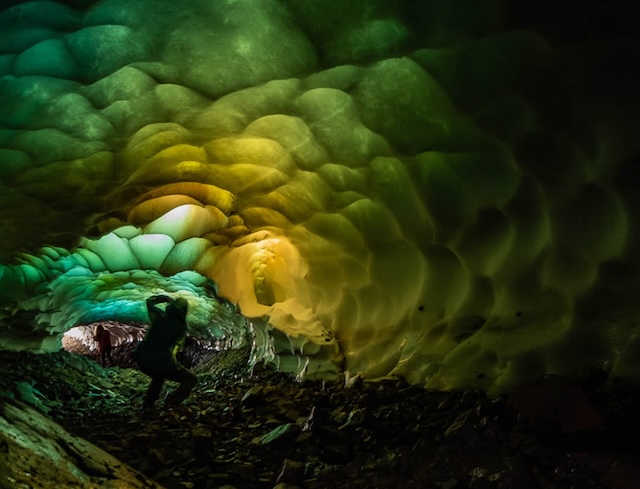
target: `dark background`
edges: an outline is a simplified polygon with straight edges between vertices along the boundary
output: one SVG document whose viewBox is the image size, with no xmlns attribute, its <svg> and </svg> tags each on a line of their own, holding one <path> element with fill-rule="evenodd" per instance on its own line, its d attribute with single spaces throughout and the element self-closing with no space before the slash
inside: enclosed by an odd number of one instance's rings
<svg viewBox="0 0 640 489">
<path fill-rule="evenodd" d="M 640 19 L 636 13 L 639 7 L 631 0 L 547 0 L 523 1 L 519 0 L 504 0 L 505 26 L 507 30 L 522 29 L 537 31 L 545 37 L 554 45 L 563 45 L 608 39 L 627 38 L 640 39 L 638 26 Z"/>
<path fill-rule="evenodd" d="M 536 31 L 545 36 L 553 45 L 567 45 L 581 42 L 614 38 L 627 38 L 640 39 L 639 29 L 640 17 L 636 12 L 639 8 L 634 0 L 497 0 L 503 3 L 503 19 L 505 30 L 523 29 Z M 81 9 L 90 7 L 97 0 L 56 0 L 72 7 Z M 405 0 L 410 8 L 420 10 L 422 5 L 428 5 L 430 0 Z M 0 11 L 20 3 L 25 3 L 26 0 L 0 0 Z M 201 0 L 213 2 L 217 0 Z M 453 2 L 459 0 L 447 0 Z M 394 2 L 398 0 L 388 0 Z"/>
</svg>

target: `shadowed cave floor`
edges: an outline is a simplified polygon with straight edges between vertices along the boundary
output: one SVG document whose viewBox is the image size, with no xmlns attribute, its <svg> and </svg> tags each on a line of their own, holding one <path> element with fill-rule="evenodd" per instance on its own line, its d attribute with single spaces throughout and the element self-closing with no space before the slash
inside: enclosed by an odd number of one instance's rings
<svg viewBox="0 0 640 489">
<path fill-rule="evenodd" d="M 194 352 L 189 360 L 200 380 L 188 403 L 189 415 L 162 412 L 153 418 L 142 417 L 138 410 L 149 380 L 130 365 L 130 348 L 117 348 L 115 354 L 116 367 L 103 369 L 91 357 L 62 352 L 46 355 L 0 352 L 0 394 L 16 396 L 34 405 L 73 434 L 86 439 L 168 488 L 369 488 L 435 488 L 439 489 L 530 488 L 570 489 L 589 488 L 628 489 L 640 487 L 640 430 L 637 389 L 633 386 L 606 386 L 593 380 L 580 387 L 604 421 L 595 429 L 563 435 L 548 421 L 526 419 L 513 408 L 506 396 L 491 400 L 479 392 L 429 392 L 398 381 L 359 384 L 351 388 L 308 381 L 300 383 L 286 375 L 261 368 L 248 372 L 246 350 Z M 568 412 L 570 418 L 580 414 Z"/>
</svg>

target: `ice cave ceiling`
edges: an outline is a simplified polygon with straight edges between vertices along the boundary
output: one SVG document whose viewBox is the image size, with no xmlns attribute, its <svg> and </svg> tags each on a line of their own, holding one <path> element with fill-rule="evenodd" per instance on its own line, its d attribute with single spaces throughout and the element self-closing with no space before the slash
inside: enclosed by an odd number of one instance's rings
<svg viewBox="0 0 640 489">
<path fill-rule="evenodd" d="M 505 4 L 496 0 L 352 0 L 189 0 L 178 3 L 165 0 L 80 1 L 63 3 L 53 1 L 9 2 L 0 15 L 0 348 L 49 351 L 59 348 L 61 332 L 98 319 L 144 320 L 144 298 L 163 290 L 189 299 L 192 333 L 210 337 L 238 335 L 232 316 L 212 296 L 219 295 L 256 323 L 263 353 L 284 368 L 312 376 L 357 375 L 373 379 L 395 374 L 431 388 L 471 386 L 495 392 L 549 373 L 583 375 L 596 367 L 616 376 L 640 376 L 638 233 L 639 78 L 631 62 L 640 56 L 639 46 L 632 39 L 582 39 L 576 44 L 505 24 Z"/>
</svg>

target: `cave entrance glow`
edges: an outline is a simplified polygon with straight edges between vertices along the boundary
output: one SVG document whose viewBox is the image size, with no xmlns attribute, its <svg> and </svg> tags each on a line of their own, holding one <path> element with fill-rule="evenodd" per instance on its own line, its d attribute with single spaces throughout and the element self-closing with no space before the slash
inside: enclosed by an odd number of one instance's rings
<svg viewBox="0 0 640 489">
<path fill-rule="evenodd" d="M 87 357 L 106 367 L 138 368 L 133 358 L 133 351 L 139 342 L 144 338 L 148 325 L 142 324 L 136 325 L 121 323 L 114 321 L 106 321 L 73 327 L 67 331 L 62 337 L 62 347 L 65 351 Z M 177 355 L 180 363 L 190 368 L 204 363 L 212 359 L 218 352 L 233 348 L 233 343 L 225 338 L 214 340 L 209 340 L 188 336 L 184 350 Z M 96 329 L 100 326 L 110 333 L 111 350 L 108 356 L 102 357 L 96 338 Z"/>
</svg>

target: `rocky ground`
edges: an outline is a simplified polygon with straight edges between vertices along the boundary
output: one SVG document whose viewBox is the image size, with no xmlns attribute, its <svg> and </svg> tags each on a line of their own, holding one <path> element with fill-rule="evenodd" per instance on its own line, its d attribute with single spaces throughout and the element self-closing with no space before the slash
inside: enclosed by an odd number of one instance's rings
<svg viewBox="0 0 640 489">
<path fill-rule="evenodd" d="M 141 416 L 140 405 L 149 380 L 132 366 L 128 345 L 114 351 L 114 367 L 101 368 L 92 352 L 80 355 L 64 351 L 46 355 L 0 352 L 0 397 L 14 397 L 34 406 L 72 433 L 93 443 L 167 488 L 283 488 L 322 489 L 329 488 L 526 489 L 530 488 L 573 489 L 591 488 L 630 489 L 640 487 L 640 446 L 639 397 L 635 386 L 611 385 L 594 379 L 580 385 L 553 378 L 510 396 L 491 399 L 477 392 L 430 392 L 399 381 L 360 383 L 348 389 L 341 385 L 316 382 L 297 382 L 289 376 L 263 368 L 248 371 L 246 350 L 214 351 L 195 346 L 185 360 L 200 378 L 184 412 L 158 411 L 155 416 Z"/>
</svg>

